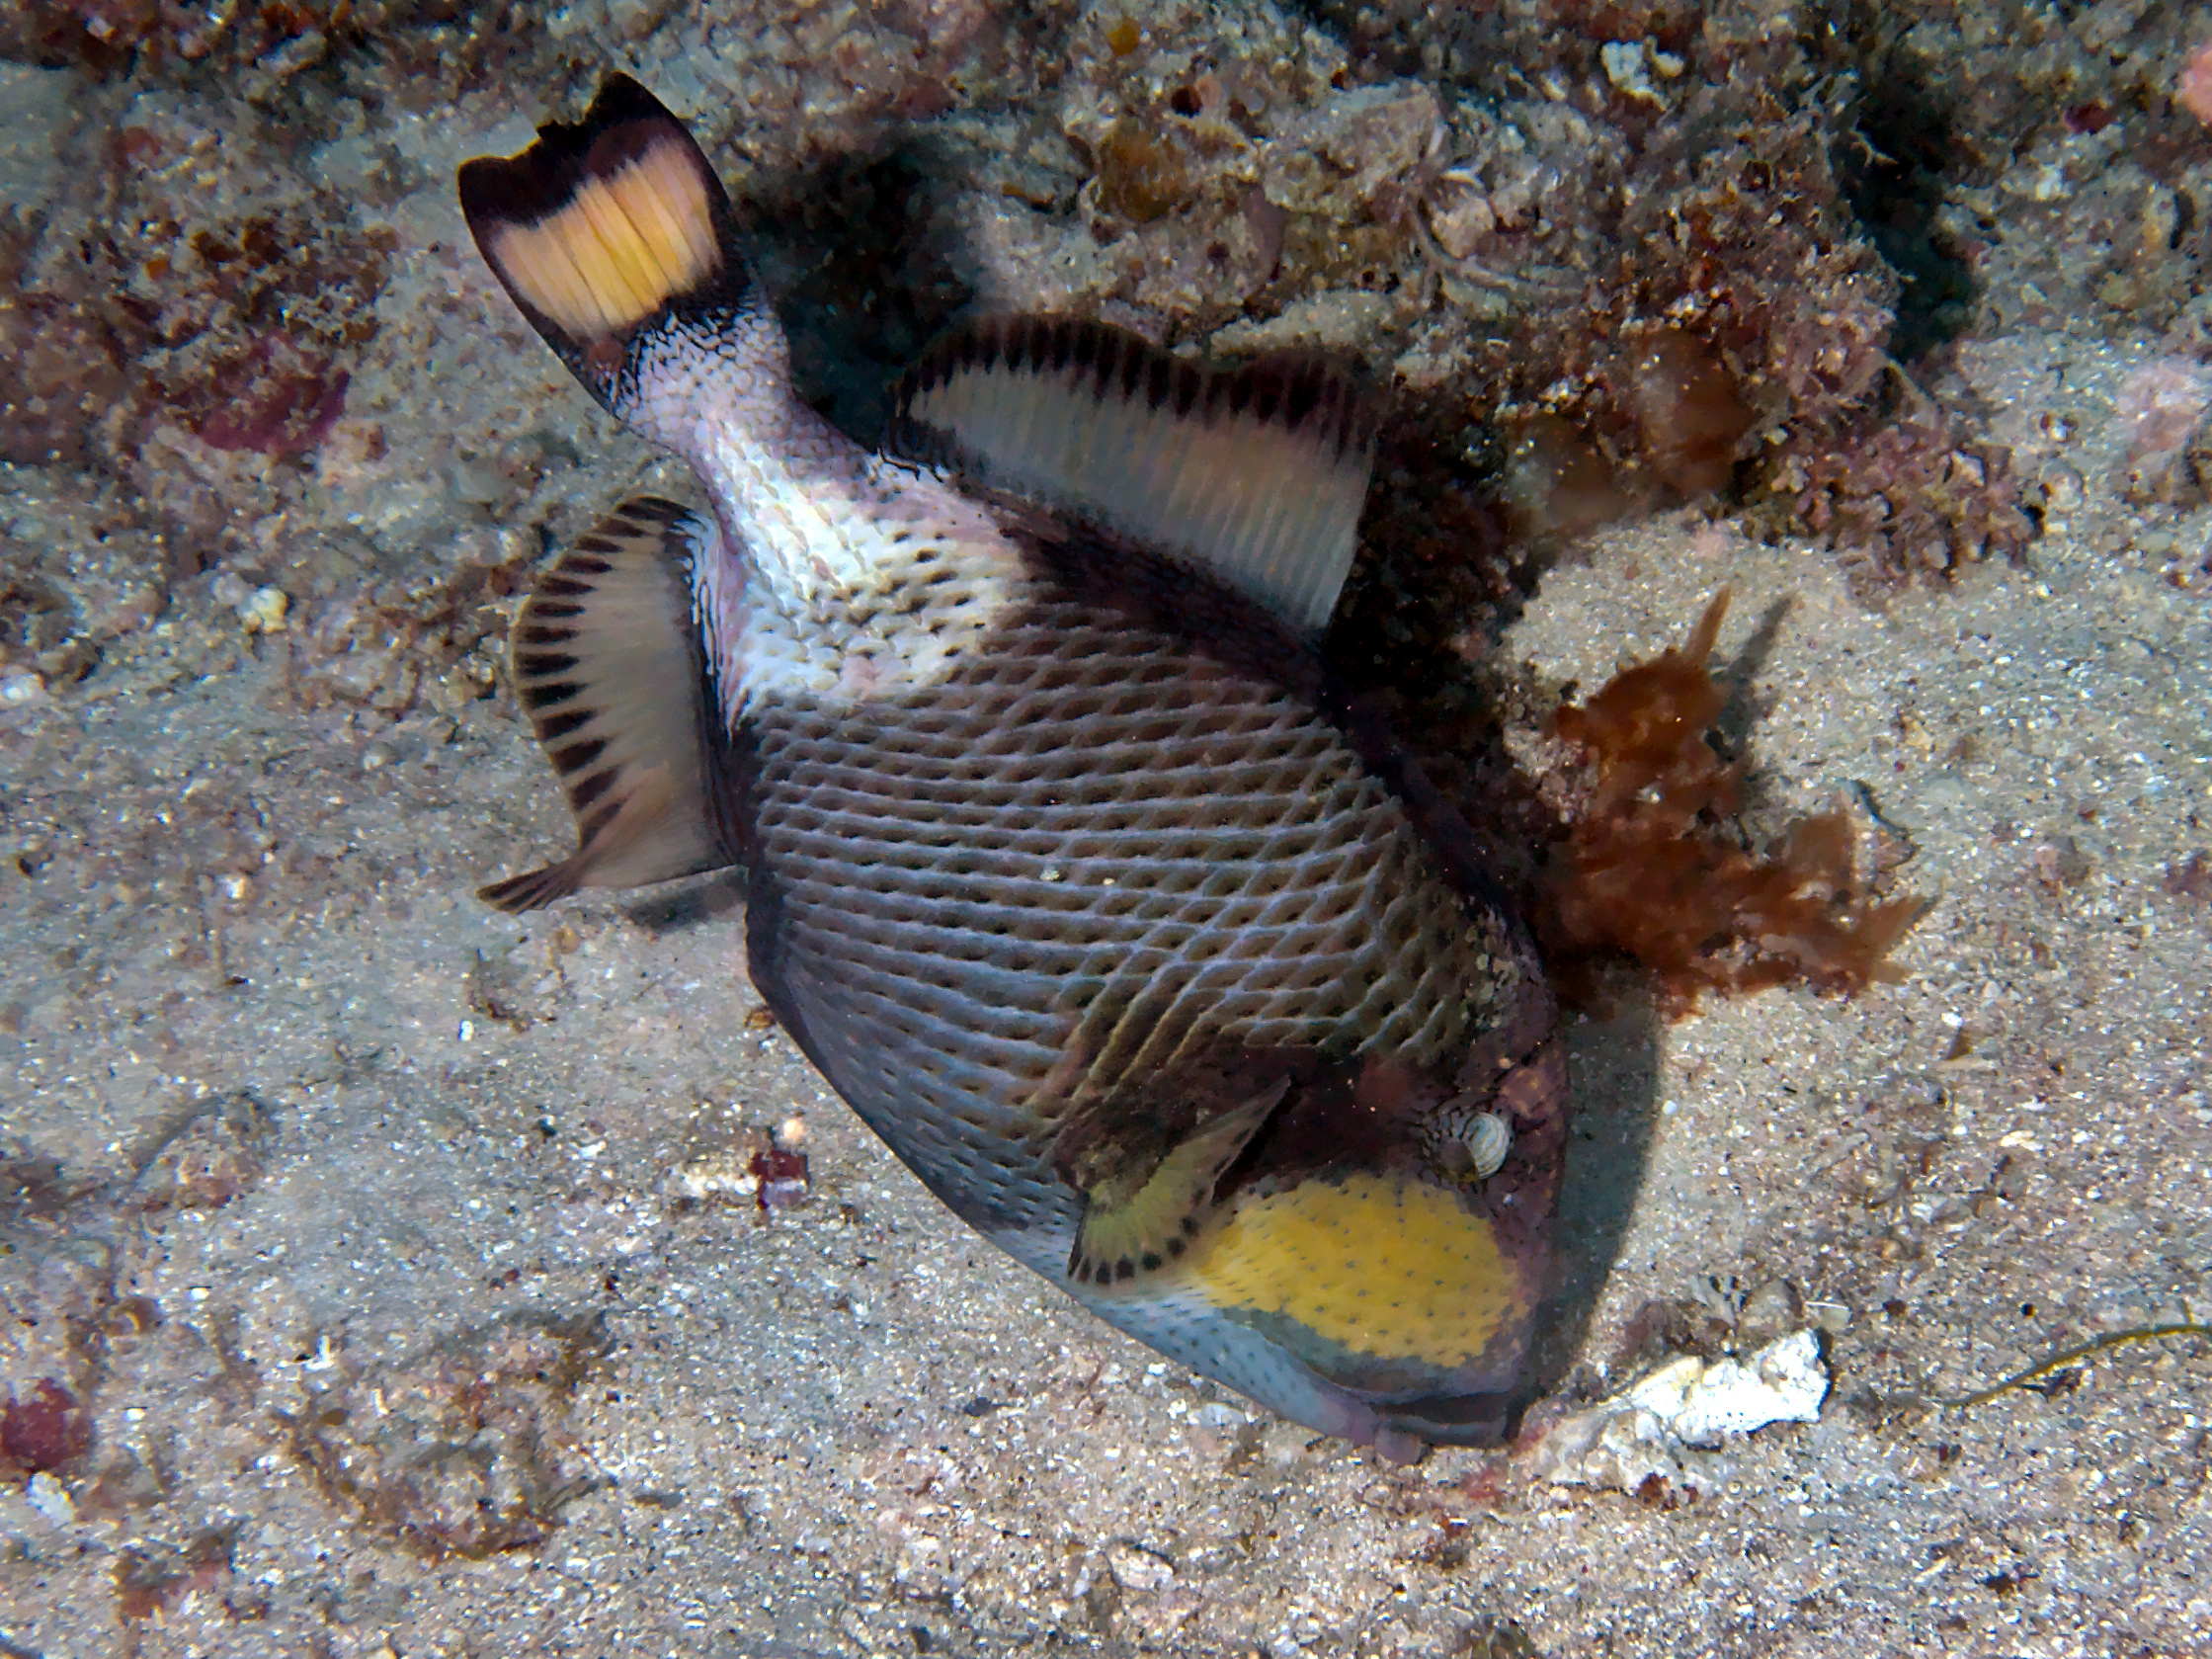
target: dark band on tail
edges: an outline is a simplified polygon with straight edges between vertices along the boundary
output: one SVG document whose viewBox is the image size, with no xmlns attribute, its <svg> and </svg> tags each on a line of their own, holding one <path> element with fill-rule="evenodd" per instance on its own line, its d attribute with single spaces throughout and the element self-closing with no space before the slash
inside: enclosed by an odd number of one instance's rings
<svg viewBox="0 0 2212 1659">
<path fill-rule="evenodd" d="M 457 186 L 465 216 L 483 257 L 531 322 L 600 401 L 612 404 L 630 341 L 660 317 L 737 302 L 749 288 L 728 199 L 704 154 L 682 123 L 635 81 L 619 73 L 606 81 L 581 123 L 542 125 L 537 141 L 516 157 L 478 157 L 460 167 Z"/>
</svg>

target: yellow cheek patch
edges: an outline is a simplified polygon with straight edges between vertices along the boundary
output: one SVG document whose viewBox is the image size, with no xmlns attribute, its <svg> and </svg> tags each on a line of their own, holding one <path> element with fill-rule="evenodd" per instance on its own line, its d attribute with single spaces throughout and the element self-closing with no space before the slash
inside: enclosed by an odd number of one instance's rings
<svg viewBox="0 0 2212 1659">
<path fill-rule="evenodd" d="M 687 146 L 674 134 L 654 140 L 643 152 L 606 176 L 586 178 L 562 207 L 536 222 L 501 224 L 490 236 L 485 251 L 519 294 L 572 338 L 587 340 L 619 334 L 653 314 L 663 303 L 696 286 L 716 269 L 718 254 L 707 186 Z"/>
<path fill-rule="evenodd" d="M 1467 1212 L 1449 1192 L 1360 1172 L 1338 1182 L 1316 1180 L 1258 1200 L 1246 1199 L 1193 1267 L 1194 1278 L 1214 1306 L 1281 1315 L 1352 1352 L 1452 1368 L 1478 1357 L 1505 1324 L 1523 1309 L 1517 1280 L 1487 1220 Z"/>
</svg>

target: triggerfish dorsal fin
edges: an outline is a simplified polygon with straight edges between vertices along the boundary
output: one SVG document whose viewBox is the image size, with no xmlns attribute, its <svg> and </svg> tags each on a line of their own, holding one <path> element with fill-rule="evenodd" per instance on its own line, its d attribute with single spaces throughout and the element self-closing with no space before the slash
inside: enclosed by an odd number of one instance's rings
<svg viewBox="0 0 2212 1659">
<path fill-rule="evenodd" d="M 1110 1182 L 1091 1191 L 1069 1263 L 1069 1276 L 1076 1284 L 1103 1286 L 1149 1279 L 1180 1264 L 1207 1234 L 1219 1211 L 1216 1186 L 1284 1096 L 1286 1081 L 1220 1115 L 1170 1149 L 1140 1184 L 1127 1191 Z"/>
<path fill-rule="evenodd" d="M 1211 366 L 1170 354 L 1135 335 L 1094 320 L 1010 316 L 982 322 L 940 341 L 905 378 L 894 405 L 889 448 L 912 458 L 952 467 L 988 486 L 1049 503 L 1194 565 L 1301 629 L 1324 628 L 1351 564 L 1372 465 L 1378 413 L 1375 401 L 1351 374 L 1312 361 L 1267 360 L 1240 366 Z"/>
<path fill-rule="evenodd" d="M 541 745 L 562 783 L 577 822 L 578 850 L 564 861 L 479 888 L 479 898 L 516 913 L 544 905 L 584 887 L 622 887 L 663 880 L 737 862 L 714 821 L 709 796 L 718 780 L 701 651 L 693 623 L 687 566 L 718 534 L 674 503 L 649 497 L 630 500 L 580 540 L 547 571 L 518 614 L 511 635 L 511 676 Z"/>
<path fill-rule="evenodd" d="M 456 184 L 464 214 L 484 259 L 527 316 L 594 395 L 613 407 L 630 339 L 664 313 L 683 314 L 740 301 L 749 290 L 727 196 L 701 149 L 682 123 L 635 81 L 617 73 L 605 83 L 580 123 L 543 124 L 536 141 L 516 157 L 479 157 L 461 166 Z"/>
</svg>

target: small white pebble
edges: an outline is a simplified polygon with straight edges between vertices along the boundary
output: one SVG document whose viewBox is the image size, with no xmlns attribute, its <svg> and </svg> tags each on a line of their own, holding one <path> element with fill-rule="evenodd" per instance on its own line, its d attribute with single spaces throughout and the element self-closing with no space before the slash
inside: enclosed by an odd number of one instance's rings
<svg viewBox="0 0 2212 1659">
<path fill-rule="evenodd" d="M 234 607 L 247 633 L 272 633 L 286 629 L 289 596 L 274 586 L 265 586 L 254 590 Z"/>
<path fill-rule="evenodd" d="M 711 1198 L 751 1198 L 759 1192 L 761 1181 L 748 1155 L 732 1151 L 714 1151 L 700 1154 L 687 1161 L 677 1172 L 676 1187 L 682 1195 L 695 1201 L 704 1201 Z"/>
<path fill-rule="evenodd" d="M 1164 1589 L 1176 1579 L 1176 1569 L 1172 1563 L 1162 1556 L 1132 1544 L 1122 1542 L 1109 1545 L 1106 1552 L 1108 1567 L 1117 1583 L 1124 1590 L 1146 1592 Z"/>
<path fill-rule="evenodd" d="M 77 1519 L 73 1503 L 60 1481 L 48 1472 L 41 1471 L 31 1478 L 25 1495 L 32 1506 L 52 1525 L 62 1527 L 73 1525 Z"/>
<path fill-rule="evenodd" d="M 1660 106 L 1664 101 L 1651 84 L 1647 75 L 1645 46 L 1640 42 L 1610 41 L 1600 45 L 1600 64 L 1609 83 L 1626 97 Z"/>
</svg>

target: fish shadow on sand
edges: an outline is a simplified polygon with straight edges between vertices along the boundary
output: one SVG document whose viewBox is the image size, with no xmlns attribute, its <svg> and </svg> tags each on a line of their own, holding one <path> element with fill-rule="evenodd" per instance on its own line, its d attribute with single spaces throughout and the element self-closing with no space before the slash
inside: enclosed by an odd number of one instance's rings
<svg viewBox="0 0 2212 1659">
<path fill-rule="evenodd" d="M 620 904 L 621 915 L 656 941 L 706 924 L 735 920 L 742 916 L 748 887 L 742 869 L 733 868 L 668 884 Z"/>
<path fill-rule="evenodd" d="M 1733 756 L 1750 753 L 1758 726 L 1773 712 L 1776 699 L 1755 695 L 1752 690 L 1773 653 L 1782 624 L 1793 605 L 1786 595 L 1770 602 L 1754 629 L 1725 668 L 1715 669 L 1716 678 L 1732 692 L 1715 719 L 1713 730 Z M 1756 798 L 1759 780 L 1756 766 L 1745 781 Z"/>
<path fill-rule="evenodd" d="M 1644 1186 L 1658 1116 L 1658 1090 L 1664 1022 L 1647 996 L 1634 994 L 1604 1013 L 1570 1013 L 1563 1024 L 1576 1099 L 1560 1209 L 1555 1227 L 1552 1296 L 1538 1321 L 1517 1406 L 1523 1409 L 1569 1386 L 1580 1364 L 1606 1280 L 1623 1246 Z"/>
<path fill-rule="evenodd" d="M 923 146 L 893 143 L 873 152 L 836 157 L 799 176 L 750 179 L 738 207 L 761 282 L 773 294 L 789 342 L 793 381 L 804 400 L 856 441 L 873 448 L 885 432 L 891 387 L 971 303 L 975 294 L 962 273 L 973 268 L 970 254 L 947 239 L 943 207 L 955 184 Z"/>
</svg>

